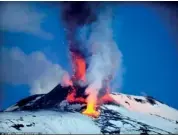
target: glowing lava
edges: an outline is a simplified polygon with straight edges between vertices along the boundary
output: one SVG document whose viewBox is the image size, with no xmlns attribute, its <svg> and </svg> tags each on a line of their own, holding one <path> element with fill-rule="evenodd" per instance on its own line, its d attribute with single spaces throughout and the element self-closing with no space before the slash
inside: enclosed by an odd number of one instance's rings
<svg viewBox="0 0 178 135">
<path fill-rule="evenodd" d="M 83 57 L 78 54 L 73 52 L 72 54 L 72 58 L 74 69 L 74 80 L 80 80 L 85 81 L 86 79 L 85 80 L 86 67 L 86 63 Z"/>
<path fill-rule="evenodd" d="M 72 87 L 72 89 L 71 93 L 68 94 L 66 100 L 70 103 L 78 102 L 81 103 L 86 103 L 86 100 L 82 97 L 76 97 L 76 91 L 74 87 Z"/>
<path fill-rule="evenodd" d="M 86 110 L 82 112 L 84 114 L 95 118 L 99 117 L 100 113 L 97 111 L 96 110 L 95 104 L 89 102 L 88 101 Z"/>
<path fill-rule="evenodd" d="M 74 89 L 72 92 L 67 95 L 67 98 L 66 98 L 69 103 L 71 103 L 75 101 L 75 96 L 76 94 Z"/>
<path fill-rule="evenodd" d="M 86 104 L 87 102 L 87 107 L 85 111 L 82 112 L 82 113 L 91 117 L 97 118 L 97 116 L 98 118 L 100 114 L 97 110 L 96 112 L 96 104 L 94 99 L 90 98 L 90 100 L 88 100 L 82 97 L 76 97 L 76 90 L 72 85 L 72 90 L 67 96 L 66 100 L 70 103 L 76 103 L 74 102 L 82 103 Z"/>
<path fill-rule="evenodd" d="M 87 105 L 86 109 L 81 113 L 83 114 L 94 118 L 98 118 L 100 114 L 99 110 L 98 112 L 97 109 L 97 105 L 99 105 L 99 106 L 106 103 L 115 103 L 114 99 L 111 97 L 109 93 L 107 93 L 98 100 L 98 102 L 97 100 L 93 95 L 89 95 L 89 98 L 86 99 L 82 97 L 76 97 L 76 90 L 72 85 L 72 88 L 71 86 L 72 90 L 67 96 L 66 100 L 70 103 L 76 103 L 76 102 L 80 103 L 87 104 Z M 97 102 L 96 104 L 96 100 Z"/>
</svg>

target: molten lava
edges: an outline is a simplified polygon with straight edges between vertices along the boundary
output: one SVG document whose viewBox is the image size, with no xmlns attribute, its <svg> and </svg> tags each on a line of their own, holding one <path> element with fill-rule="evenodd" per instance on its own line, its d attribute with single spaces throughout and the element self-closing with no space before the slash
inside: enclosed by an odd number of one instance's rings
<svg viewBox="0 0 178 135">
<path fill-rule="evenodd" d="M 85 81 L 86 80 L 85 76 L 86 70 L 86 63 L 84 58 L 78 54 L 73 52 L 72 53 L 72 58 L 74 69 L 74 80 L 80 80 Z"/>
<path fill-rule="evenodd" d="M 108 92 L 98 100 L 97 104 L 96 101 L 96 99 L 91 96 L 90 96 L 89 100 L 88 98 L 86 99 L 83 97 L 77 97 L 76 93 L 76 89 L 72 86 L 72 88 L 71 86 L 72 90 L 67 96 L 66 100 L 70 103 L 77 103 L 75 102 L 80 103 L 87 104 L 87 105 L 86 109 L 82 112 L 84 115 L 87 115 L 94 118 L 98 118 L 100 114 L 99 110 L 98 112 L 97 109 L 97 105 L 101 105 L 107 103 L 113 103 L 115 102 L 113 98 L 112 98 Z"/>
<path fill-rule="evenodd" d="M 70 88 L 72 88 L 71 92 L 67 95 L 66 100 L 70 103 L 77 103 L 75 102 L 80 103 L 82 103 L 87 104 L 86 111 L 85 109 L 82 113 L 89 116 L 96 118 L 101 114 L 97 111 L 96 110 L 96 106 L 95 99 L 91 98 L 90 99 L 90 100 L 85 99 L 87 98 L 81 97 L 77 97 L 76 93 L 77 93 L 75 88 L 73 86 Z M 91 95 L 90 97 L 92 97 Z"/>
<path fill-rule="evenodd" d="M 75 100 L 75 94 L 76 96 L 74 89 L 72 92 L 68 94 L 66 100 L 70 103 L 74 102 Z"/>
<path fill-rule="evenodd" d="M 72 89 L 71 93 L 68 94 L 66 100 L 70 103 L 78 102 L 81 103 L 86 103 L 86 100 L 82 97 L 76 97 L 76 90 L 73 86 Z"/>
<path fill-rule="evenodd" d="M 87 106 L 86 110 L 82 112 L 84 114 L 95 118 L 99 117 L 100 114 L 97 110 L 96 112 L 96 107 L 94 103 L 87 102 Z"/>
</svg>

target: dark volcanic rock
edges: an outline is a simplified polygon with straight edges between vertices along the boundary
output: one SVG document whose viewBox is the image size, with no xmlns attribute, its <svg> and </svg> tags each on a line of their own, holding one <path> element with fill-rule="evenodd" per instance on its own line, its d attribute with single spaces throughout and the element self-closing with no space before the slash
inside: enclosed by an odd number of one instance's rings
<svg viewBox="0 0 178 135">
<path fill-rule="evenodd" d="M 19 101 L 15 106 L 17 106 L 17 109 L 13 109 L 12 111 L 23 110 L 27 110 L 34 111 L 38 109 L 45 109 L 54 108 L 58 106 L 62 101 L 66 99 L 67 95 L 74 89 L 72 88 L 76 89 L 76 97 L 81 97 L 85 98 L 88 96 L 84 94 L 86 86 L 82 88 L 76 85 L 72 87 L 74 88 L 70 87 L 72 86 L 64 87 L 63 87 L 59 84 L 52 90 L 49 93 L 45 94 L 39 94 L 28 97 Z"/>
<path fill-rule="evenodd" d="M 145 101 L 141 99 L 135 98 L 134 99 L 134 100 L 141 103 L 145 103 Z"/>
<path fill-rule="evenodd" d="M 153 105 L 157 104 L 154 98 L 150 96 L 147 96 L 145 97 L 148 102 L 152 105 Z"/>
<path fill-rule="evenodd" d="M 23 127 L 25 126 L 22 124 L 15 124 L 10 127 L 12 127 L 18 130 L 21 130 L 22 126 Z"/>
<path fill-rule="evenodd" d="M 16 106 L 22 107 L 28 103 L 34 100 L 38 97 L 44 95 L 42 94 L 36 94 L 38 95 L 33 95 L 23 99 L 18 102 L 17 102 Z"/>
<path fill-rule="evenodd" d="M 65 99 L 67 95 L 71 89 L 71 87 L 62 87 L 61 85 L 57 85 L 53 90 L 41 98 L 35 102 L 32 106 L 33 109 L 42 109 L 54 107 L 54 106 L 56 103 L 60 103 L 61 101 L 65 100 Z"/>
</svg>

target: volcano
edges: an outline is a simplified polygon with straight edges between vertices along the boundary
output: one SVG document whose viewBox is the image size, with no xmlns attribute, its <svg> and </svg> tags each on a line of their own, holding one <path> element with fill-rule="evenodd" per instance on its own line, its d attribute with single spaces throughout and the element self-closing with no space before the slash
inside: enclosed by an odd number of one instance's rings
<svg viewBox="0 0 178 135">
<path fill-rule="evenodd" d="M 0 133 L 26 133 L 59 134 L 126 134 L 175 134 L 178 130 L 178 111 L 155 99 L 151 97 L 136 96 L 119 93 L 111 93 L 101 98 L 102 103 L 100 105 L 97 110 L 101 114 L 97 117 L 93 117 L 83 114 L 83 112 L 86 108 L 86 104 L 85 100 L 87 96 L 84 92 L 87 87 L 82 87 L 75 85 L 73 87 L 78 90 L 74 98 L 78 99 L 71 102 L 68 98 L 69 93 L 72 93 L 73 88 L 70 86 L 64 87 L 59 84 L 52 90 L 46 94 L 33 95 L 21 100 L 7 109 L 0 113 Z"/>
</svg>

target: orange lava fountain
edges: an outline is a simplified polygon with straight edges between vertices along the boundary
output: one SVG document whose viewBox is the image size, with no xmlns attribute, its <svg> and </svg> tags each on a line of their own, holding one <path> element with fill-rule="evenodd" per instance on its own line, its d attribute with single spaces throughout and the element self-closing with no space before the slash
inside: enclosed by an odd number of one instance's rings
<svg viewBox="0 0 178 135">
<path fill-rule="evenodd" d="M 78 80 L 86 81 L 86 76 L 85 78 L 86 70 L 86 63 L 83 57 L 76 53 L 72 52 L 72 57 L 73 67 L 74 73 L 73 77 L 75 78 L 73 78 L 75 81 Z"/>
<path fill-rule="evenodd" d="M 71 52 L 72 56 L 72 60 L 73 68 L 74 73 L 72 77 L 72 81 L 70 82 L 69 80 L 68 84 L 72 84 L 72 85 L 70 85 L 72 88 L 71 92 L 68 94 L 66 100 L 70 103 L 78 102 L 81 103 L 87 103 L 87 107 L 86 108 L 82 113 L 91 117 L 95 118 L 99 117 L 100 113 L 97 109 L 97 105 L 100 105 L 107 102 L 111 102 L 114 100 L 110 97 L 109 93 L 109 89 L 107 87 L 106 91 L 107 91 L 105 95 L 98 100 L 97 98 L 97 94 L 92 92 L 93 93 L 90 93 L 87 99 L 86 99 L 82 97 L 76 97 L 76 90 L 73 85 L 73 83 L 75 84 L 75 82 L 80 81 L 78 80 L 85 82 L 86 80 L 86 62 L 84 58 L 82 56 L 75 52 Z M 107 84 L 106 81 L 105 84 Z"/>
</svg>

